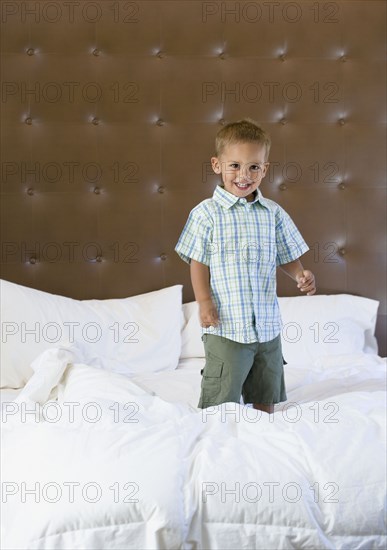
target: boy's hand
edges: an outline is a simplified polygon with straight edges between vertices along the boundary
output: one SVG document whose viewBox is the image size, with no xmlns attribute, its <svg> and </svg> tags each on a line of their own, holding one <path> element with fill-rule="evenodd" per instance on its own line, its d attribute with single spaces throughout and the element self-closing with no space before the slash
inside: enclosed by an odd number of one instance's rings
<svg viewBox="0 0 387 550">
<path fill-rule="evenodd" d="M 313 295 L 316 291 L 315 277 L 311 271 L 307 270 L 303 270 L 303 271 L 296 275 L 297 286 L 302 292 L 306 292 L 307 295 Z"/>
<path fill-rule="evenodd" d="M 199 302 L 199 316 L 201 325 L 203 328 L 207 328 L 211 326 L 215 327 L 219 325 L 220 321 L 219 320 L 218 313 L 216 307 L 211 299 L 203 300 L 203 301 Z"/>
</svg>

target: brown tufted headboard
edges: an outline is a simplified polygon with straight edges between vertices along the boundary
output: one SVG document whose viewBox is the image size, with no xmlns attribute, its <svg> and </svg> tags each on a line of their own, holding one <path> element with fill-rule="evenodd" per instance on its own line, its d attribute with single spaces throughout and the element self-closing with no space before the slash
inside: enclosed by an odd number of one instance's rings
<svg viewBox="0 0 387 550">
<path fill-rule="evenodd" d="M 124 297 L 179 283 L 184 284 L 184 302 L 193 299 L 188 268 L 173 250 L 190 209 L 212 193 L 218 179 L 211 173 L 209 160 L 213 152 L 214 137 L 221 124 L 248 116 L 260 122 L 272 135 L 271 168 L 261 188 L 264 195 L 280 203 L 291 214 L 311 249 L 301 260 L 316 273 L 320 293 L 351 293 L 381 300 L 377 330 L 381 355 L 387 355 L 385 339 L 386 322 L 385 101 L 385 2 L 364 0 L 350 1 L 144 1 L 1 1 L 2 142 L 1 161 L 2 244 L 1 277 L 24 285 L 78 299 Z M 282 273 L 278 274 L 278 295 L 297 295 L 293 282 Z"/>
</svg>

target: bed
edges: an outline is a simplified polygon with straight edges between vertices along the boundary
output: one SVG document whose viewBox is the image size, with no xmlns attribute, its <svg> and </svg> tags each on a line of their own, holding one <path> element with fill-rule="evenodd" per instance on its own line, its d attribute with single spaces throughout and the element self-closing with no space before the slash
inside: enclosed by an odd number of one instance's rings
<svg viewBox="0 0 387 550">
<path fill-rule="evenodd" d="M 282 338 L 288 401 L 277 405 L 273 415 L 254 410 L 249 404 L 228 403 L 203 410 L 197 408 L 204 357 L 196 303 L 183 304 L 181 284 L 122 299 L 79 301 L 1 280 L 2 313 L 1 390 L 2 410 L 2 549 L 225 549 L 385 549 L 386 449 L 386 360 L 379 356 L 374 334 L 378 301 L 346 294 L 279 298 L 282 320 Z"/>
</svg>

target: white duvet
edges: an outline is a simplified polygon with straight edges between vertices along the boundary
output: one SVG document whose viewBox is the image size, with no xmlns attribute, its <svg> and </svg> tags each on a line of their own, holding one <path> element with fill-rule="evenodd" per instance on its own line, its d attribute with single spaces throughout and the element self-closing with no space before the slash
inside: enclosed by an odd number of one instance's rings
<svg viewBox="0 0 387 550">
<path fill-rule="evenodd" d="M 386 451 L 385 446 L 385 361 L 376 356 L 364 355 L 343 356 L 322 360 L 311 370 L 286 365 L 288 400 L 271 415 L 231 403 L 201 411 L 187 404 L 168 402 L 150 393 L 125 377 L 82 364 L 76 348 L 46 350 L 33 364 L 34 374 L 14 402 L 2 403 L 2 549 L 266 549 L 381 549 L 386 547 L 385 524 Z"/>
</svg>

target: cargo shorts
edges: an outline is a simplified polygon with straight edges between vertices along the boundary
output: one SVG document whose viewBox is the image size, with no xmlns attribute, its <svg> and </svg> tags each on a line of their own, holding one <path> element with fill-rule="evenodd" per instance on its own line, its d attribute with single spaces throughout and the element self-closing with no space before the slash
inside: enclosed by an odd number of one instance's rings
<svg viewBox="0 0 387 550">
<path fill-rule="evenodd" d="M 272 340 L 267 342 L 241 343 L 233 341 L 221 336 L 210 334 L 203 334 L 202 339 L 204 344 L 206 363 L 202 372 L 201 393 L 198 408 L 205 408 L 228 402 L 240 403 L 241 394 L 245 403 L 275 404 L 287 400 L 284 378 L 284 371 L 283 366 L 285 362 L 282 355 L 281 340 L 280 334 Z"/>
</svg>

